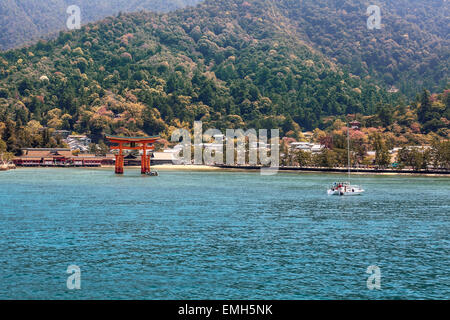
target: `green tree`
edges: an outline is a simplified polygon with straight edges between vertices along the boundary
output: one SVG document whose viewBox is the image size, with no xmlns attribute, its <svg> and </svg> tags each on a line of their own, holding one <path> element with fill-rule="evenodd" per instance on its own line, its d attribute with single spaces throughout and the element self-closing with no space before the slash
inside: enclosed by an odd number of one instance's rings
<svg viewBox="0 0 450 320">
<path fill-rule="evenodd" d="M 109 151 L 109 147 L 102 141 L 100 141 L 98 145 L 98 153 L 103 156 L 105 156 Z"/>
<path fill-rule="evenodd" d="M 3 139 L 6 143 L 7 147 L 7 151 L 12 153 L 14 154 L 18 154 L 20 150 L 20 146 L 18 142 L 17 135 L 16 125 L 12 120 L 8 119 L 5 124 L 5 129 L 3 133 Z"/>
<path fill-rule="evenodd" d="M 393 120 L 393 114 L 392 109 L 388 106 L 383 106 L 379 109 L 378 114 L 378 116 L 382 124 L 386 127 L 392 124 Z"/>
<path fill-rule="evenodd" d="M 399 165 L 399 168 L 403 168 L 407 166 L 410 166 L 412 162 L 411 157 L 411 153 L 409 149 L 405 147 L 398 151 L 397 157 L 397 161 Z"/>
<path fill-rule="evenodd" d="M 337 162 L 337 155 L 335 151 L 327 149 L 324 149 L 321 153 L 315 154 L 313 157 L 313 161 L 312 161 L 315 166 L 331 168 L 336 166 Z"/>
<path fill-rule="evenodd" d="M 1 154 L 7 151 L 7 147 L 6 142 L 4 142 L 1 138 L 0 140 L 0 154 Z"/>
<path fill-rule="evenodd" d="M 430 153 L 431 153 L 430 157 L 432 162 L 436 168 L 449 169 L 450 169 L 450 140 L 445 140 L 443 141 L 433 141 L 432 146 Z"/>
<path fill-rule="evenodd" d="M 5 162 L 7 163 L 13 159 L 14 155 L 13 153 L 7 152 L 7 146 L 6 142 L 1 139 L 0 140 L 0 162 Z"/>
<path fill-rule="evenodd" d="M 430 120 L 430 114 L 432 110 L 432 106 L 430 97 L 430 93 L 426 90 L 424 90 L 421 96 L 420 101 L 421 103 L 418 112 L 418 119 L 420 123 L 424 123 Z"/>
<path fill-rule="evenodd" d="M 291 163 L 289 146 L 285 140 L 283 140 L 281 144 L 281 165 L 284 166 L 289 166 Z"/>
<path fill-rule="evenodd" d="M 305 167 L 311 165 L 312 159 L 311 153 L 301 150 L 299 150 L 295 152 L 295 159 L 300 167 Z"/>
<path fill-rule="evenodd" d="M 376 153 L 375 158 L 375 164 L 380 167 L 384 168 L 390 165 L 391 161 L 391 157 L 385 141 L 382 137 L 380 133 L 375 133 L 372 138 L 373 140 L 373 146 Z"/>
<path fill-rule="evenodd" d="M 42 134 L 42 146 L 45 147 L 50 147 L 51 142 L 50 141 L 50 133 L 48 129 L 46 128 L 42 131 L 41 136 Z"/>
</svg>

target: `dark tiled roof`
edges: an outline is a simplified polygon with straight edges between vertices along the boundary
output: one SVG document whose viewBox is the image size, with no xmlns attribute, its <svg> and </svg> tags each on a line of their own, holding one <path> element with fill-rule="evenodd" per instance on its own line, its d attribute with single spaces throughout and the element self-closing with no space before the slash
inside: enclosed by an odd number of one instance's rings
<svg viewBox="0 0 450 320">
<path fill-rule="evenodd" d="M 155 136 L 137 137 L 132 137 L 118 136 L 106 135 L 106 139 L 107 138 L 122 140 L 134 140 L 138 141 L 143 140 L 155 139 L 159 139 L 161 137 L 159 136 Z"/>
</svg>

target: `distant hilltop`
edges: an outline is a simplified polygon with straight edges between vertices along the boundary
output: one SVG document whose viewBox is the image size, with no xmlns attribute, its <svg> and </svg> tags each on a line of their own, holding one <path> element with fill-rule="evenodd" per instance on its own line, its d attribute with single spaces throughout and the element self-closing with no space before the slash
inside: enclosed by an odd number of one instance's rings
<svg viewBox="0 0 450 320">
<path fill-rule="evenodd" d="M 29 44 L 42 38 L 48 38 L 60 31 L 67 30 L 66 23 L 69 16 L 66 12 L 68 7 L 75 4 L 81 8 L 81 23 L 85 24 L 99 20 L 109 16 L 117 15 L 120 12 L 133 12 L 144 10 L 159 12 L 165 12 L 170 11 L 190 5 L 194 5 L 202 0 L 54 0 L 50 1 L 34 0 L 11 0 L 7 1 L 0 1 L 0 10 L 2 17 L 0 23 L 0 50 L 15 48 L 25 44 Z"/>
</svg>

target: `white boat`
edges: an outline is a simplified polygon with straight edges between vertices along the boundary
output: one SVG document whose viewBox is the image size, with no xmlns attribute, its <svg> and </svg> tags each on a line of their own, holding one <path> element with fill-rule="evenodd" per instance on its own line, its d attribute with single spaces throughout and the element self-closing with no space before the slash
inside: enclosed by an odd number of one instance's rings
<svg viewBox="0 0 450 320">
<path fill-rule="evenodd" d="M 348 182 L 335 182 L 328 190 L 328 195 L 350 196 L 359 195 L 363 193 L 364 189 L 361 187 L 356 185 L 352 185 Z"/>
<path fill-rule="evenodd" d="M 361 186 L 353 185 L 349 182 L 336 182 L 327 190 L 327 194 L 330 195 L 346 196 L 361 195 L 365 191 Z M 348 160 L 348 180 L 350 181 L 351 172 L 350 149 L 350 144 L 349 129 L 347 125 L 347 138 Z"/>
</svg>

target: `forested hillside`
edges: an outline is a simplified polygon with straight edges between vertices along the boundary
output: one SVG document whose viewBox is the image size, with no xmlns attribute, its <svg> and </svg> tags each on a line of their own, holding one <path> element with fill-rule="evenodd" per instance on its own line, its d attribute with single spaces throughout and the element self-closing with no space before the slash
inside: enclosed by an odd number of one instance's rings
<svg viewBox="0 0 450 320">
<path fill-rule="evenodd" d="M 280 25 L 285 23 L 280 17 L 269 12 L 265 2 L 222 1 L 212 2 L 199 8 L 180 11 L 166 15 L 147 13 L 126 14 L 84 27 L 81 31 L 65 32 L 56 41 L 40 42 L 33 47 L 2 53 L 0 74 L 5 110 L 21 114 L 23 124 L 34 119 L 45 125 L 79 131 L 90 131 L 95 134 L 120 130 L 143 130 L 150 134 L 166 130 L 168 125 L 201 119 L 213 126 L 220 128 L 236 126 L 279 127 L 287 118 L 308 129 L 316 127 L 322 115 L 335 115 L 358 112 L 369 114 L 375 111 L 377 103 L 388 101 L 388 94 L 365 81 L 342 72 L 340 68 L 314 52 L 291 35 Z"/>
<path fill-rule="evenodd" d="M 142 10 L 146 10 L 158 12 L 165 12 L 170 11 L 190 5 L 194 5 L 201 0 L 0 0 L 0 50 L 16 47 L 29 43 L 35 40 L 55 34 L 61 30 L 67 30 L 66 23 L 69 16 L 66 12 L 69 5 L 78 5 L 81 10 L 81 19 L 83 24 L 99 20 L 105 17 L 118 14 L 120 12 L 134 12 Z"/>
<path fill-rule="evenodd" d="M 445 88 L 449 80 L 450 44 L 449 40 L 450 28 L 450 4 L 444 0 L 402 0 L 364 1 L 346 0 L 282 0 L 274 2 L 291 21 L 300 35 L 299 37 L 313 46 L 351 72 L 361 77 L 375 79 L 388 88 L 394 84 L 403 93 L 411 97 L 423 88 L 438 92 Z M 366 11 L 369 5 L 377 4 L 381 10 L 381 29 L 368 30 L 366 22 L 368 18 Z"/>
<path fill-rule="evenodd" d="M 380 85 L 388 89 L 393 86 L 409 97 L 413 97 L 424 88 L 436 92 L 443 91 L 449 80 L 450 43 L 448 36 L 450 32 L 450 7 L 446 0 L 381 0 L 376 2 L 365 0 L 248 0 L 247 3 L 258 6 L 260 1 L 274 18 L 272 22 L 276 23 L 288 33 L 317 50 L 349 72 L 363 78 L 377 81 Z M 16 47 L 50 34 L 56 35 L 59 30 L 65 30 L 67 17 L 66 9 L 70 5 L 75 4 L 81 7 L 83 23 L 99 20 L 104 17 L 122 12 L 135 12 L 143 9 L 153 11 L 167 11 L 201 2 L 201 0 L 69 0 L 54 0 L 50 1 L 30 0 L 5 0 L 0 3 L 0 49 Z M 367 8 L 375 3 L 381 10 L 381 28 L 372 30 L 367 29 Z M 207 6 L 220 7 L 224 2 L 212 0 L 207 0 Z M 222 11 L 218 9 L 217 14 L 222 15 Z"/>
<path fill-rule="evenodd" d="M 205 128 L 281 128 L 281 134 L 297 137 L 301 131 L 328 127 L 336 117 L 355 114 L 369 127 L 389 127 L 398 134 L 413 133 L 405 142 L 418 140 L 416 134 L 435 132 L 444 137 L 448 137 L 448 91 L 422 99 L 423 93 L 409 108 L 406 100 L 400 101 L 401 93 L 391 94 L 369 77 L 361 77 L 347 72 L 346 67 L 317 51 L 308 39 L 302 41 L 302 34 L 290 18 L 274 5 L 274 1 L 210 0 L 195 7 L 164 14 L 144 12 L 124 14 L 85 26 L 81 30 L 64 32 L 54 41 L 42 41 L 30 47 L 0 53 L 0 132 L 10 151 L 17 151 L 20 146 L 42 146 L 41 128 L 62 129 L 88 134 L 96 141 L 100 141 L 105 133 L 130 135 L 143 134 L 169 136 L 174 128 L 185 127 L 191 128 L 193 120 L 203 120 Z"/>
</svg>

